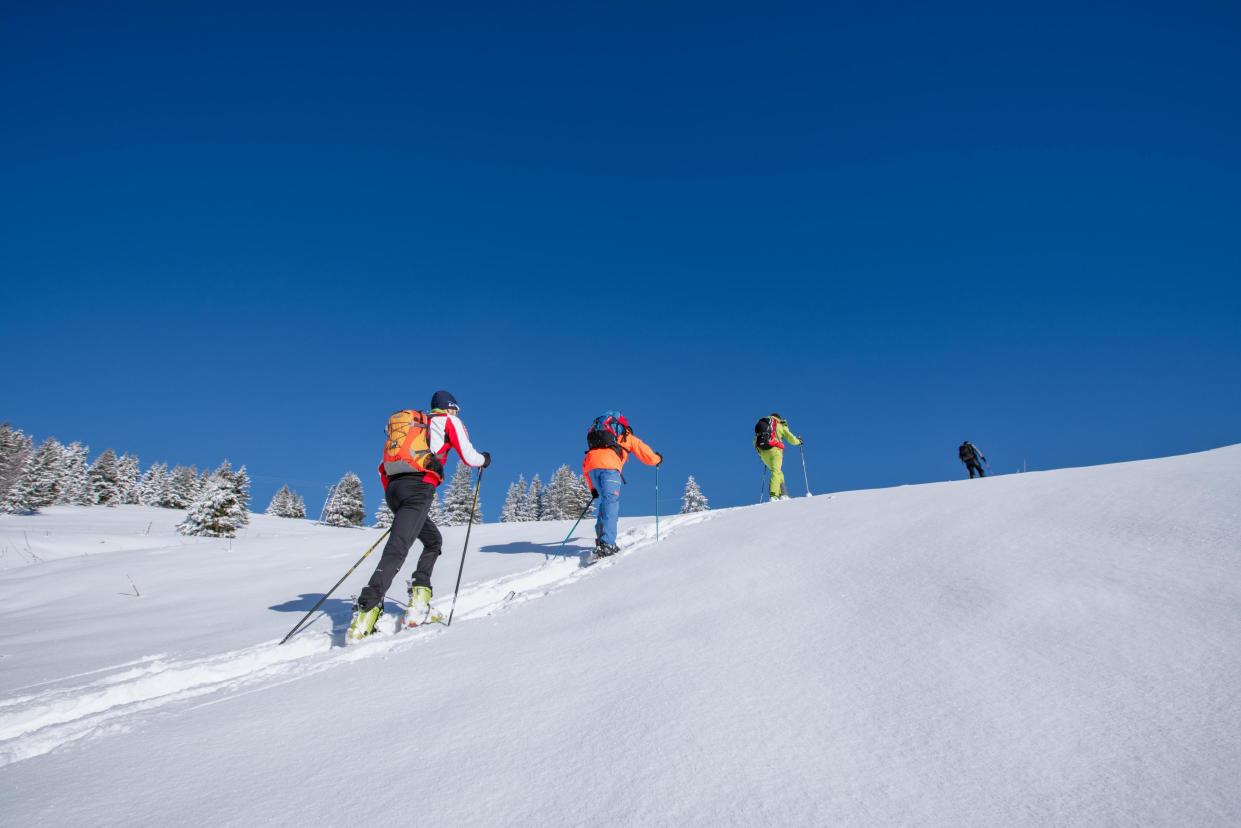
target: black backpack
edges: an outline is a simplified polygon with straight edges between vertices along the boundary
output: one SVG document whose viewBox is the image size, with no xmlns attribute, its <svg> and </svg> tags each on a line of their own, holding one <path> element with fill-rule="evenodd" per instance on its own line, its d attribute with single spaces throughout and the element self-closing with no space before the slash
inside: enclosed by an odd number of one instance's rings
<svg viewBox="0 0 1241 828">
<path fill-rule="evenodd" d="M 772 417 L 764 417 L 757 421 L 755 428 L 755 443 L 757 448 L 766 450 L 772 448 L 776 430 Z"/>
<path fill-rule="evenodd" d="M 618 412 L 609 411 L 594 419 L 587 433 L 588 451 L 595 449 L 612 449 L 623 461 L 625 456 L 623 447 L 619 443 L 617 439 L 629 433 L 633 433 L 626 418 Z"/>
</svg>

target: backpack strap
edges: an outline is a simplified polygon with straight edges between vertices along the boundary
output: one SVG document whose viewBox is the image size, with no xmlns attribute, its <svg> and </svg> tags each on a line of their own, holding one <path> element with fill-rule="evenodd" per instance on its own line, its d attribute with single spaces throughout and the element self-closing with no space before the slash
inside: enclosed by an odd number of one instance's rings
<svg viewBox="0 0 1241 828">
<path fill-rule="evenodd" d="M 618 437 L 615 444 L 611 447 L 615 452 L 623 464 L 626 459 L 626 450 L 620 443 L 620 441 L 625 435 L 624 427 L 622 427 L 622 435 Z M 622 482 L 623 480 L 623 474 L 622 476 Z"/>
<path fill-rule="evenodd" d="M 420 450 L 416 452 L 410 452 L 410 447 L 417 435 L 417 429 L 427 429 L 427 423 L 412 418 L 400 448 L 401 454 L 415 459 L 428 453 L 428 450 Z"/>
</svg>

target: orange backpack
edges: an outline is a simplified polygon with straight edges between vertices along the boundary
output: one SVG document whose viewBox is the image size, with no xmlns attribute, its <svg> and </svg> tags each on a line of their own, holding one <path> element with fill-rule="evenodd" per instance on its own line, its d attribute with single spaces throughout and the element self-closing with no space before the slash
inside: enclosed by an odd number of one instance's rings
<svg viewBox="0 0 1241 828">
<path fill-rule="evenodd" d="M 388 475 L 406 472 L 423 471 L 441 475 L 443 467 L 439 460 L 429 449 L 429 419 L 422 411 L 406 409 L 395 412 L 389 417 L 383 455 L 384 467 Z"/>
</svg>

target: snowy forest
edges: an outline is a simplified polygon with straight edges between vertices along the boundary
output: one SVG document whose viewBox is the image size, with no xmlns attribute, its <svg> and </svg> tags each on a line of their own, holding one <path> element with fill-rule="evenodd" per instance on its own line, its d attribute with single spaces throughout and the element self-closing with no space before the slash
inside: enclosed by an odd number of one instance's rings
<svg viewBox="0 0 1241 828">
<path fill-rule="evenodd" d="M 35 514 L 40 508 L 53 505 L 108 506 L 130 504 L 187 510 L 177 530 L 186 536 L 233 537 L 237 529 L 250 521 L 250 477 L 244 464 L 235 471 L 227 459 L 217 469 L 199 472 L 196 466 L 154 462 L 143 471 L 138 456 L 107 448 L 91 462 L 89 447 L 77 441 L 65 444 L 50 436 L 36 447 L 34 437 L 7 423 L 0 424 L 0 513 Z M 528 483 L 524 474 L 509 486 L 499 516 L 499 522 L 574 520 L 594 513 L 588 480 L 561 464 L 545 485 L 536 473 Z M 430 517 L 441 527 L 483 522 L 482 502 L 475 503 L 474 479 L 470 467 L 460 464 L 434 501 Z M 357 474 L 349 471 L 330 489 L 319 518 L 326 526 L 359 527 L 366 525 L 363 484 Z M 274 494 L 264 514 L 286 518 L 306 518 L 306 503 L 301 495 L 285 484 Z M 687 482 L 680 507 L 682 513 L 705 511 L 709 504 L 692 475 Z M 394 515 L 383 501 L 370 523 L 378 529 L 390 526 Z"/>
<path fill-rule="evenodd" d="M 549 520 L 573 520 L 594 514 L 590 491 L 590 485 L 586 478 L 573 472 L 568 465 L 561 465 L 553 474 L 549 483 L 545 487 L 537 474 L 527 483 L 523 474 L 508 488 L 500 517 L 500 522 L 519 522 Z M 684 514 L 709 510 L 709 504 L 692 474 L 688 479 L 682 497 L 680 513 Z"/>
</svg>

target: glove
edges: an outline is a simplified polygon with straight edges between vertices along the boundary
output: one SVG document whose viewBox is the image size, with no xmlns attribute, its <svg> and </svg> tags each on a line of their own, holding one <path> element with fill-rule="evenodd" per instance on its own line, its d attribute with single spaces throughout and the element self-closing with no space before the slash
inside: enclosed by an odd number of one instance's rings
<svg viewBox="0 0 1241 828">
<path fill-rule="evenodd" d="M 658 463 L 655 465 L 659 466 L 662 465 L 663 459 L 663 457 L 661 453 L 656 452 L 656 456 L 658 457 Z"/>
<path fill-rule="evenodd" d="M 489 452 L 481 452 L 484 458 L 484 461 L 481 468 L 486 468 L 490 466 L 491 462 L 491 456 Z"/>
<path fill-rule="evenodd" d="M 591 499 L 593 500 L 598 498 L 598 492 L 593 488 L 592 487 L 590 491 L 591 495 Z"/>
</svg>

